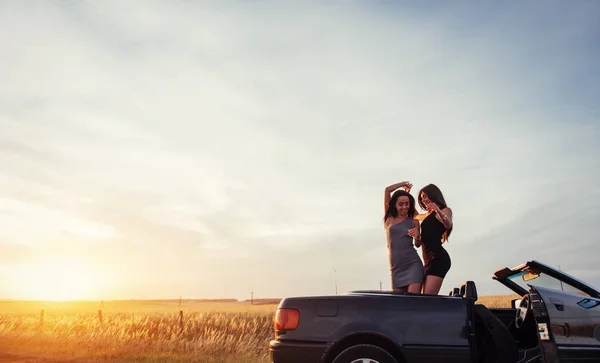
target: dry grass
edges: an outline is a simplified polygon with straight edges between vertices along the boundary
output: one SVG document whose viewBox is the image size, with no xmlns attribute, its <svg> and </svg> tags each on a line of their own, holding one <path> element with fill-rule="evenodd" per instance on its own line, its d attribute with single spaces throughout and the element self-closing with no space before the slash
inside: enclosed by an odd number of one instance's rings
<svg viewBox="0 0 600 363">
<path fill-rule="evenodd" d="M 187 302 L 182 305 L 184 321 L 180 324 L 178 302 L 139 301 L 127 302 L 106 302 L 103 311 L 103 322 L 99 322 L 98 303 L 81 302 L 77 303 L 0 302 L 0 353 L 14 357 L 32 357 L 52 359 L 71 359 L 76 362 L 89 361 L 148 362 L 268 362 L 267 347 L 269 340 L 273 337 L 272 320 L 276 305 L 253 305 L 242 303 L 203 303 Z M 44 309 L 44 323 L 40 325 L 40 309 Z"/>
<path fill-rule="evenodd" d="M 273 337 L 272 326 L 273 314 L 277 305 L 272 304 L 251 305 L 247 303 L 216 303 L 184 301 L 181 308 L 184 313 L 183 327 L 179 322 L 179 302 L 167 301 L 127 301 L 107 302 L 103 307 L 103 322 L 99 322 L 98 311 L 100 304 L 89 302 L 62 303 L 58 302 L 0 302 L 0 362 L 58 361 L 79 362 L 107 361 L 126 362 L 238 362 L 250 363 L 268 362 L 268 341 Z M 478 301 L 490 307 L 509 307 L 512 296 L 483 296 Z M 44 309 L 43 325 L 40 322 L 40 309 Z"/>
<path fill-rule="evenodd" d="M 482 304 L 490 308 L 511 308 L 511 300 L 513 299 L 520 298 L 520 296 L 516 294 L 512 295 L 492 296 L 483 296 L 479 297 L 477 303 Z"/>
</svg>

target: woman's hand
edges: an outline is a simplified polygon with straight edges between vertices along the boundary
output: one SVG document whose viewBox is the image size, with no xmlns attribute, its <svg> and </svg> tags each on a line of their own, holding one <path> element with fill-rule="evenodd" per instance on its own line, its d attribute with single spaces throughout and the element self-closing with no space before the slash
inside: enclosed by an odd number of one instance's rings
<svg viewBox="0 0 600 363">
<path fill-rule="evenodd" d="M 390 193 L 398 189 L 399 188 L 403 188 L 408 191 L 412 188 L 412 183 L 411 183 L 408 181 L 404 181 L 390 185 L 385 188 L 386 190 L 386 192 Z"/>
<path fill-rule="evenodd" d="M 408 230 L 408 235 L 414 238 L 414 246 L 417 248 L 421 247 L 422 244 L 420 232 L 420 228 L 419 226 L 415 226 L 414 228 Z"/>
<path fill-rule="evenodd" d="M 418 227 L 417 229 L 416 227 L 408 230 L 408 235 L 412 237 L 417 240 L 420 240 L 421 238 L 420 232 Z"/>
<path fill-rule="evenodd" d="M 429 203 L 426 207 L 426 209 L 429 213 L 433 213 L 434 212 L 439 214 L 440 212 L 440 208 L 436 205 L 438 204 L 431 202 L 433 203 Z"/>
<path fill-rule="evenodd" d="M 410 182 L 406 181 L 407 182 L 402 182 L 405 183 L 401 186 L 406 192 L 410 193 L 410 191 L 413 185 Z"/>
</svg>

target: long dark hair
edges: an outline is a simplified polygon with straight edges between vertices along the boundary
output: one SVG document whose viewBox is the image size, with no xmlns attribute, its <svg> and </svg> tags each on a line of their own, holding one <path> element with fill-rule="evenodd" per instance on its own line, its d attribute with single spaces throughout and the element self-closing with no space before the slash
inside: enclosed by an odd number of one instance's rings
<svg viewBox="0 0 600 363">
<path fill-rule="evenodd" d="M 402 189 L 400 189 L 392 194 L 390 201 L 388 203 L 386 211 L 383 220 L 385 221 L 389 218 L 393 217 L 394 218 L 398 216 L 398 212 L 396 208 L 396 204 L 399 197 L 403 196 L 407 196 L 409 198 L 409 202 L 408 217 L 413 219 L 416 212 L 415 204 L 415 200 L 413 196 L 409 193 Z"/>
<path fill-rule="evenodd" d="M 430 201 L 434 203 L 441 209 L 447 208 L 447 204 L 440 189 L 436 185 L 432 184 L 428 184 L 421 189 L 418 194 L 418 205 L 423 209 L 427 209 L 422 200 L 422 193 L 426 194 Z M 453 228 L 453 226 L 449 229 L 447 229 L 445 236 L 445 240 L 447 240 L 451 233 Z"/>
</svg>

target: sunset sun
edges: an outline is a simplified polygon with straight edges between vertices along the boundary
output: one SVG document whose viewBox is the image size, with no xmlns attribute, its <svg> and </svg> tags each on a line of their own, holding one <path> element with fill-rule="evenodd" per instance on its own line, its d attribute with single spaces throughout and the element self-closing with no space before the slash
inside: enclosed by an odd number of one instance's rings
<svg viewBox="0 0 600 363">
<path fill-rule="evenodd" d="M 53 260 L 51 261 L 29 266 L 22 270 L 21 275 L 16 279 L 24 295 L 36 300 L 51 300 L 56 301 L 88 299 L 98 291 L 101 281 L 98 275 L 91 269 L 84 264 L 69 260 Z"/>
</svg>

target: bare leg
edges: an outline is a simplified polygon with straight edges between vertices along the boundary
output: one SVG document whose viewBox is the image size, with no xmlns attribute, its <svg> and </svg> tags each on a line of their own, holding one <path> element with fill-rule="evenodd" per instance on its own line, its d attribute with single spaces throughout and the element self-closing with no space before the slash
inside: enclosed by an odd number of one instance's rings
<svg viewBox="0 0 600 363">
<path fill-rule="evenodd" d="M 409 293 L 414 293 L 418 294 L 421 293 L 422 288 L 422 284 L 420 283 L 415 283 L 410 285 L 409 285 L 407 290 L 408 290 Z"/>
<path fill-rule="evenodd" d="M 429 275 L 425 277 L 425 282 L 423 286 L 423 294 L 438 295 L 439 292 L 441 288 L 444 279 L 436 276 Z"/>
<path fill-rule="evenodd" d="M 404 287 L 396 288 L 394 286 L 393 291 L 396 292 L 401 292 L 403 293 L 407 291 L 407 287 L 405 285 Z"/>
</svg>

